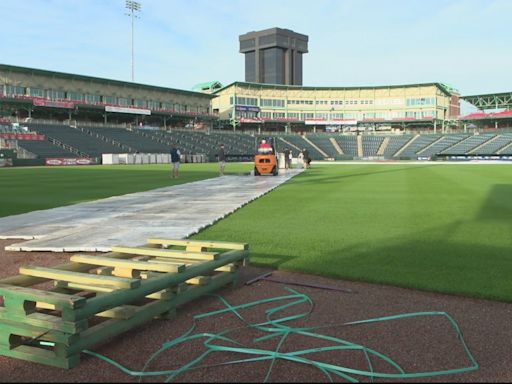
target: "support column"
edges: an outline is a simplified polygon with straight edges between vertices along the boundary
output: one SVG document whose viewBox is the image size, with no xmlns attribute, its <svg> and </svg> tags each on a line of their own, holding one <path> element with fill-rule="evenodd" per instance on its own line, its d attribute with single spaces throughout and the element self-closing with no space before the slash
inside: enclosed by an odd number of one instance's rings
<svg viewBox="0 0 512 384">
<path fill-rule="evenodd" d="M 437 133 L 437 121 L 438 120 L 434 119 L 434 134 Z"/>
<path fill-rule="evenodd" d="M 107 124 L 107 114 L 105 111 L 104 116 L 104 124 Z"/>
<path fill-rule="evenodd" d="M 467 123 L 464 123 L 464 133 L 467 133 Z"/>
<path fill-rule="evenodd" d="M 495 121 L 495 129 L 498 130 L 498 123 L 499 122 Z"/>
</svg>

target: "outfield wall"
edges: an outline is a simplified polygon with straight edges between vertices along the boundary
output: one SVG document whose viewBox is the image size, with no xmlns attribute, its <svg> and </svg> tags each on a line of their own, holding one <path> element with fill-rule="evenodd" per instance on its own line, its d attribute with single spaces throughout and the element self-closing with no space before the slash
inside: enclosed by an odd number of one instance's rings
<svg viewBox="0 0 512 384">
<path fill-rule="evenodd" d="M 102 164 L 105 165 L 130 164 L 170 164 L 171 162 L 170 154 L 165 153 L 155 154 L 141 154 L 124 153 L 120 154 L 102 154 Z M 186 163 L 203 163 L 209 161 L 205 155 L 181 155 L 181 162 Z"/>
</svg>

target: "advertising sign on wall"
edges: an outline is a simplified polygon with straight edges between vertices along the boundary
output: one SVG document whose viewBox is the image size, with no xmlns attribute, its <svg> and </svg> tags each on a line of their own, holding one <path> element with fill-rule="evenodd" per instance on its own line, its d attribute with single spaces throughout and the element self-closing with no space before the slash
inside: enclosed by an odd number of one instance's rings
<svg viewBox="0 0 512 384">
<path fill-rule="evenodd" d="M 241 123 L 262 123 L 265 121 L 261 118 L 257 117 L 251 118 L 245 117 L 241 117 L 240 120 Z"/>
<path fill-rule="evenodd" d="M 260 112 L 260 108 L 259 107 L 249 106 L 242 106 L 238 105 L 235 107 L 236 111 L 254 112 Z"/>
<path fill-rule="evenodd" d="M 106 106 L 105 109 L 106 112 L 125 113 L 130 114 L 151 115 L 151 111 L 148 109 L 133 108 L 127 107 L 122 107 Z"/>
<path fill-rule="evenodd" d="M 70 109 L 74 108 L 74 103 L 70 101 L 55 101 L 43 99 L 34 98 L 33 101 L 33 105 L 36 106 L 40 106 L 58 108 L 65 108 Z"/>
<path fill-rule="evenodd" d="M 10 133 L 0 133 L 0 138 L 4 139 L 17 140 L 27 140 L 42 141 L 46 140 L 44 135 L 32 134 L 11 133 Z"/>
<path fill-rule="evenodd" d="M 320 119 L 305 119 L 305 125 L 353 125 L 357 125 L 358 121 L 353 119 L 334 119 L 330 120 Z"/>
<path fill-rule="evenodd" d="M 88 158 L 46 158 L 45 161 L 45 165 L 50 166 L 58 166 L 79 165 L 89 165 L 97 163 L 92 159 Z"/>
</svg>

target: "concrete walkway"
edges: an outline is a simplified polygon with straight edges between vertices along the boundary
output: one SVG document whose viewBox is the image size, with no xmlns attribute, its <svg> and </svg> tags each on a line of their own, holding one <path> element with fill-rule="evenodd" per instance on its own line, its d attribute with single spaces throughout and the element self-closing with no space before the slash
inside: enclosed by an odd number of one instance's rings
<svg viewBox="0 0 512 384">
<path fill-rule="evenodd" d="M 225 176 L 186 184 L 108 198 L 96 201 L 0 218 L 0 239 L 25 239 L 30 241 L 13 244 L 4 248 L 9 251 L 98 252 L 109 252 L 115 245 L 134 246 L 143 245 L 147 238 L 155 237 L 177 239 L 185 238 L 218 221 L 241 207 L 274 189 L 303 170 L 281 170 L 279 176 L 256 177 L 252 176 Z"/>
</svg>

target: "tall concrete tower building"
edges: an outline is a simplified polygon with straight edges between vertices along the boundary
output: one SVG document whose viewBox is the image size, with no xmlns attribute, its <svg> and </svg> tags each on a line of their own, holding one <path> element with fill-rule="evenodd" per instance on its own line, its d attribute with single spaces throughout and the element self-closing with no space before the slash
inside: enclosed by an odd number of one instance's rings
<svg viewBox="0 0 512 384">
<path fill-rule="evenodd" d="M 273 28 L 265 30 L 250 32 L 239 36 L 240 48 L 240 52 L 245 54 L 245 81 L 250 82 L 289 85 L 302 85 L 303 78 L 302 73 L 303 64 L 302 55 L 308 52 L 308 36 L 290 31 L 292 30 L 277 28 Z"/>
</svg>

